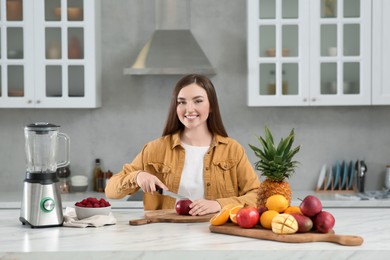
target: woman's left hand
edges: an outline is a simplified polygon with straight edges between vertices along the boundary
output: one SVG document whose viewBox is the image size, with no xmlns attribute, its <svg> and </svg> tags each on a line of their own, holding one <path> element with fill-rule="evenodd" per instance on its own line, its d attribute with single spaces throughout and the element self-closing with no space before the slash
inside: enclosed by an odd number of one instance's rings
<svg viewBox="0 0 390 260">
<path fill-rule="evenodd" d="M 197 215 L 204 215 L 213 213 L 217 212 L 221 210 L 221 206 L 220 205 L 217 201 L 213 200 L 200 199 L 192 202 L 191 206 L 190 204 L 191 211 L 190 209 L 189 214 L 194 216 Z"/>
</svg>

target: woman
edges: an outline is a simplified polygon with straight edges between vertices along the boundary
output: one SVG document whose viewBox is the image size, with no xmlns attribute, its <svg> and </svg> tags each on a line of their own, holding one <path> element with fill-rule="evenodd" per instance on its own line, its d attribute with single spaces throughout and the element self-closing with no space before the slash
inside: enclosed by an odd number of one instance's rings
<svg viewBox="0 0 390 260">
<path fill-rule="evenodd" d="M 220 114 L 217 97 L 213 84 L 207 77 L 193 74 L 185 76 L 177 83 L 173 93 L 167 120 L 162 137 L 148 143 L 132 162 L 124 165 L 122 171 L 110 178 L 105 190 L 107 198 L 121 198 L 129 194 L 133 194 L 141 188 L 144 192 L 144 210 L 150 210 L 175 208 L 176 199 L 156 193 L 156 186 L 187 196 L 192 200 L 190 215 L 203 215 L 218 212 L 223 206 L 233 203 L 256 205 L 257 191 L 260 181 L 246 155 L 242 146 L 227 135 Z"/>
</svg>

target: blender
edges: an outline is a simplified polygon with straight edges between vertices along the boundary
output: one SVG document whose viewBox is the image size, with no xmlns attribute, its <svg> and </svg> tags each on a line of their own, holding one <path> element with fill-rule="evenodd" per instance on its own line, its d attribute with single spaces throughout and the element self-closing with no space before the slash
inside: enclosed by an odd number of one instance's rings
<svg viewBox="0 0 390 260">
<path fill-rule="evenodd" d="M 63 223 L 63 215 L 61 198 L 59 186 L 59 180 L 56 172 L 57 168 L 69 165 L 69 138 L 66 134 L 59 132 L 59 126 L 48 123 L 39 122 L 27 125 L 24 129 L 25 141 L 25 148 L 27 163 L 27 168 L 24 181 L 21 211 L 19 219 L 23 225 L 28 224 L 33 228 L 40 227 L 46 227 L 61 226 Z M 62 137 L 65 142 L 65 160 L 61 162 L 57 162 L 57 153 L 59 141 Z"/>
</svg>

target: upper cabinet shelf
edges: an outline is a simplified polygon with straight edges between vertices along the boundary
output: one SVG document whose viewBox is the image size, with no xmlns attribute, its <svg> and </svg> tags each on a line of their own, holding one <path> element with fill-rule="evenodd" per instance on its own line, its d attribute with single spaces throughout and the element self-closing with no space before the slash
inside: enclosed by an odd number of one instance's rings
<svg viewBox="0 0 390 260">
<path fill-rule="evenodd" d="M 93 0 L 0 0 L 0 35 L 1 39 L 0 44 L 1 50 L 0 55 L 0 108 L 95 108 L 101 106 L 100 54 L 99 44 L 100 14 L 100 2 Z"/>
<path fill-rule="evenodd" d="M 367 105 L 371 104 L 371 38 L 366 36 L 371 34 L 371 0 L 247 0 L 248 14 L 248 106 L 310 106 Z"/>
</svg>

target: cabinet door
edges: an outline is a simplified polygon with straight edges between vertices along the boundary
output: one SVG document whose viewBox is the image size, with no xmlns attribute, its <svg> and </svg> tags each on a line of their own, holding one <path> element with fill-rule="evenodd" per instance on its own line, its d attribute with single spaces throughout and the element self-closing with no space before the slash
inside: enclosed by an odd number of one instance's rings
<svg viewBox="0 0 390 260">
<path fill-rule="evenodd" d="M 371 40 L 369 36 L 371 32 L 371 0 L 319 0 L 310 2 L 312 18 L 311 21 L 311 30 L 312 35 L 310 65 L 311 70 L 310 74 L 311 96 L 312 104 L 317 105 L 367 105 L 371 104 Z"/>
<path fill-rule="evenodd" d="M 74 108 L 93 107 L 101 106 L 96 90 L 98 84 L 96 66 L 96 46 L 97 42 L 95 26 L 99 26 L 96 23 L 96 14 L 95 1 L 91 0 L 39 0 L 36 5 L 35 12 L 36 16 L 35 37 L 36 46 L 35 59 L 36 66 L 35 67 L 36 102 L 38 107 L 70 107 Z"/>
<path fill-rule="evenodd" d="M 32 107 L 34 96 L 34 82 L 26 75 L 31 75 L 33 70 L 33 52 L 29 51 L 34 45 L 31 35 L 33 24 L 32 9 L 33 1 L 21 0 L 1 0 L 0 24 L 0 107 Z"/>
<path fill-rule="evenodd" d="M 366 36 L 371 34 L 371 0 L 248 0 L 248 106 L 302 106 L 313 105 L 317 106 L 332 105 L 366 105 L 371 104 L 371 38 Z"/>
<path fill-rule="evenodd" d="M 390 82 L 387 78 L 390 68 L 390 16 L 388 15 L 390 11 L 390 1 L 386 0 L 375 0 L 373 3 L 373 13 L 375 13 L 373 20 L 373 36 L 373 64 L 372 77 L 373 75 L 372 83 L 372 103 L 376 105 L 390 105 Z"/>
<path fill-rule="evenodd" d="M 277 106 L 308 105 L 308 83 L 309 33 L 309 25 L 308 21 L 309 17 L 308 1 L 304 0 L 291 0 L 287 1 L 277 0 L 248 0 L 247 4 L 248 12 L 248 106 Z"/>
</svg>

